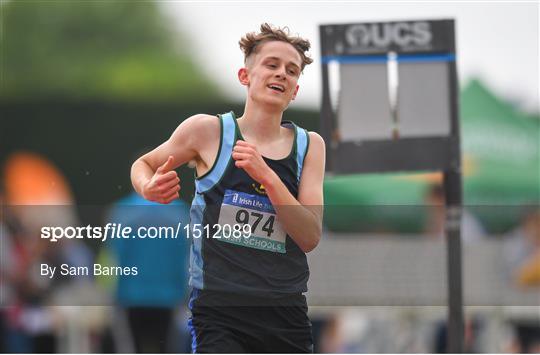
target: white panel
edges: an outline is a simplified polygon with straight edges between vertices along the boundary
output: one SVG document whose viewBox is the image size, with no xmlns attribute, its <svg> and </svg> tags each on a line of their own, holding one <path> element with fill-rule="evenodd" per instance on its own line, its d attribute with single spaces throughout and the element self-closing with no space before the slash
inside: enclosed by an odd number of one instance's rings
<svg viewBox="0 0 540 355">
<path fill-rule="evenodd" d="M 400 137 L 413 137 L 446 136 L 450 135 L 450 124 L 448 67 L 446 62 L 418 63 L 404 63 L 400 62 L 398 66 L 398 114 Z"/>
<path fill-rule="evenodd" d="M 386 63 L 363 63 L 359 64 L 340 64 L 340 81 L 341 87 L 337 113 L 339 129 L 342 141 L 354 141 L 380 139 L 390 139 L 392 124 L 390 106 Z"/>
</svg>

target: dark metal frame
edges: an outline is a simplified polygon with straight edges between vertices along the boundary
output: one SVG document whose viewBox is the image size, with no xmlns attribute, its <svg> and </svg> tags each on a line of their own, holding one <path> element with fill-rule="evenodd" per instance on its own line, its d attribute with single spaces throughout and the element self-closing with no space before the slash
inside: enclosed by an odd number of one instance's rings
<svg viewBox="0 0 540 355">
<path fill-rule="evenodd" d="M 464 328 L 463 309 L 461 238 L 460 223 L 461 219 L 462 189 L 460 147 L 458 90 L 457 69 L 455 60 L 447 61 L 448 68 L 449 100 L 451 125 L 450 135 L 446 137 L 406 138 L 394 140 L 376 140 L 357 142 L 340 142 L 335 136 L 337 122 L 335 113 L 332 109 L 329 82 L 328 58 L 362 57 L 361 54 L 350 52 L 335 53 L 333 47 L 338 35 L 346 27 L 355 24 L 320 26 L 322 83 L 321 134 L 327 145 L 327 171 L 338 174 L 404 171 L 443 171 L 446 201 L 447 274 L 448 282 L 448 351 L 454 353 L 462 352 Z M 429 54 L 434 52 L 455 55 L 454 28 L 454 20 L 425 21 L 437 28 L 439 39 L 431 50 L 421 49 L 417 51 L 407 51 L 407 54 L 414 53 Z M 372 50 L 365 57 L 386 53 L 390 48 L 377 52 Z M 430 156 L 416 153 L 430 151 Z M 400 48 L 391 48 L 400 55 Z M 412 23 L 418 21 L 399 21 Z M 332 26 L 332 32 L 326 31 Z M 354 155 L 354 160 L 349 158 Z"/>
</svg>

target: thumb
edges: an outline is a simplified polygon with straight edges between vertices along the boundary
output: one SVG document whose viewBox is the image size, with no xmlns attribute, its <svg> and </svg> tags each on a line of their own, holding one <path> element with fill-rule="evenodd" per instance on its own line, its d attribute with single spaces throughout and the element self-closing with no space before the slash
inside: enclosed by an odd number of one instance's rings
<svg viewBox="0 0 540 355">
<path fill-rule="evenodd" d="M 174 160 L 173 156 L 169 156 L 166 162 L 157 169 L 157 172 L 164 173 L 165 173 L 172 170 L 173 168 L 173 164 Z"/>
</svg>

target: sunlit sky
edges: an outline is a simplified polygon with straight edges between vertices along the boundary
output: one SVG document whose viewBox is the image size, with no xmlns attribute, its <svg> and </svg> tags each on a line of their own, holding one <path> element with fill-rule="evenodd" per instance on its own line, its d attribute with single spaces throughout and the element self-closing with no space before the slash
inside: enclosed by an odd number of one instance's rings
<svg viewBox="0 0 540 355">
<path fill-rule="evenodd" d="M 458 71 L 461 86 L 470 78 L 477 77 L 483 80 L 495 93 L 529 111 L 539 111 L 539 7 L 538 2 L 420 2 L 360 2 L 356 1 L 310 2 L 256 2 L 252 1 L 188 2 L 159 2 L 167 15 L 172 18 L 178 29 L 188 36 L 190 50 L 208 74 L 232 100 L 242 101 L 245 97 L 245 88 L 238 83 L 237 72 L 243 63 L 243 57 L 237 42 L 245 33 L 257 30 L 262 22 L 267 22 L 280 26 L 288 26 L 293 34 L 298 34 L 311 40 L 312 44 L 311 55 L 316 62 L 306 68 L 300 80 L 300 92 L 294 105 L 313 108 L 319 107 L 321 92 L 321 78 L 318 28 L 319 24 L 331 24 L 381 21 L 452 18 L 456 20 Z"/>
</svg>

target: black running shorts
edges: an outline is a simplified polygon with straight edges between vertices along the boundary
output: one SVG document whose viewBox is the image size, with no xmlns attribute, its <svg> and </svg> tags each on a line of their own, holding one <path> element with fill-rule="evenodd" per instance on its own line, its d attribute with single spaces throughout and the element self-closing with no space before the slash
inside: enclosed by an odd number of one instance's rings
<svg viewBox="0 0 540 355">
<path fill-rule="evenodd" d="M 231 293 L 193 289 L 191 295 L 189 305 L 191 316 L 188 322 L 192 337 L 192 353 L 313 353 L 313 344 L 311 330 L 311 323 L 307 315 L 307 305 L 305 296 L 301 294 L 289 295 L 278 298 L 268 298 L 248 296 Z"/>
</svg>

